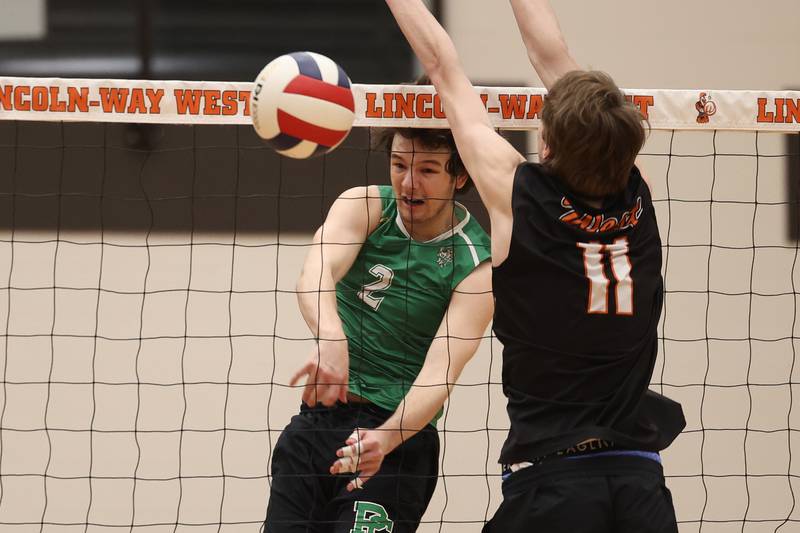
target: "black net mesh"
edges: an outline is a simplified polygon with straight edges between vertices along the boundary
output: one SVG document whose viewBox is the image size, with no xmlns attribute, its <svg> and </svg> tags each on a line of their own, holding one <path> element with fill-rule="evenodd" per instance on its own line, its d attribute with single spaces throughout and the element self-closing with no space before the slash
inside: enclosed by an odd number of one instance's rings
<svg viewBox="0 0 800 533">
<path fill-rule="evenodd" d="M 314 343 L 296 307 L 295 283 L 311 237 L 335 197 L 349 186 L 388 183 L 385 154 L 370 148 L 370 132 L 360 128 L 332 156 L 303 162 L 281 159 L 261 144 L 249 127 L 163 126 L 6 122 L 0 124 L 0 341 L 2 360 L 0 408 L 0 526 L 17 531 L 256 531 L 263 521 L 269 492 L 271 448 L 299 404 L 299 390 L 288 387 L 289 380 Z M 653 388 L 683 403 L 688 428 L 663 456 L 682 531 L 793 531 L 796 527 L 797 462 L 792 460 L 800 421 L 794 402 L 798 280 L 796 194 L 790 175 L 798 153 L 785 136 L 747 133 L 654 131 L 640 160 L 653 190 L 664 247 L 665 302 Z M 485 341 L 455 389 L 438 428 L 442 439 L 439 484 L 420 531 L 477 530 L 501 500 L 497 455 L 508 425 L 500 385 L 500 345 L 493 339 Z M 461 201 L 486 221 L 474 194 Z"/>
</svg>

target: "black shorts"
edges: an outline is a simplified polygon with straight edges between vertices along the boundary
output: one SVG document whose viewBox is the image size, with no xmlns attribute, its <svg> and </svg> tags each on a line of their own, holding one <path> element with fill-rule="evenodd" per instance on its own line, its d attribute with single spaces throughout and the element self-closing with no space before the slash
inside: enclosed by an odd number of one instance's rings
<svg viewBox="0 0 800 533">
<path fill-rule="evenodd" d="M 503 483 L 503 501 L 492 519 L 485 526 L 482 532 L 592 533 L 678 533 L 677 525 L 671 495 L 664 482 L 663 470 L 660 464 L 650 459 L 634 456 L 600 456 L 569 459 L 565 458 L 522 469 L 510 475 Z"/>
<path fill-rule="evenodd" d="M 264 533 L 303 532 L 341 532 L 360 531 L 359 524 L 371 531 L 411 532 L 416 530 L 434 492 L 438 474 L 439 440 L 435 428 L 428 426 L 384 458 L 380 471 L 364 484 L 363 489 L 347 492 L 346 487 L 354 474 L 330 475 L 329 468 L 337 458 L 335 454 L 356 427 L 373 428 L 382 424 L 392 413 L 371 404 L 352 404 L 330 407 L 302 407 L 300 414 L 294 416 L 279 438 L 273 450 L 271 489 Z"/>
</svg>

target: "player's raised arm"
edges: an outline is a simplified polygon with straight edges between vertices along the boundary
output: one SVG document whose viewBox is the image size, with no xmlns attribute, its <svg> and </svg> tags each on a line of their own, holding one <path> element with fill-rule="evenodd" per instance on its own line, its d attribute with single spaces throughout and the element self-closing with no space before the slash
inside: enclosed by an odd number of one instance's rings
<svg viewBox="0 0 800 533">
<path fill-rule="evenodd" d="M 338 312 L 335 292 L 336 284 L 348 271 L 356 258 L 365 240 L 378 224 L 381 208 L 379 193 L 372 187 L 356 187 L 342 193 L 332 206 L 323 225 L 315 234 L 296 286 L 299 308 L 311 332 L 318 341 L 318 345 L 307 362 L 292 378 L 292 385 L 306 376 L 306 385 L 302 400 L 308 405 L 319 403 L 332 406 L 337 400 L 346 402 L 349 357 L 347 341 Z"/>
<path fill-rule="evenodd" d="M 421 0 L 385 0 L 397 22 L 440 96 L 461 157 L 475 184 L 491 219 L 492 231 L 492 257 L 496 263 L 502 262 L 507 253 L 508 241 L 511 231 L 511 195 L 514 173 L 517 166 L 525 160 L 508 142 L 493 129 L 483 103 L 465 74 L 452 41 Z"/>
<path fill-rule="evenodd" d="M 558 79 L 566 73 L 580 68 L 570 53 L 555 14 L 548 0 L 510 0 L 518 26 L 527 50 L 528 56 L 534 68 L 548 90 Z"/>
<path fill-rule="evenodd" d="M 493 301 L 491 283 L 491 265 L 486 260 L 460 283 L 453 292 L 447 311 L 426 356 L 425 361 L 414 383 L 392 416 L 376 429 L 357 429 L 347 442 L 337 453 L 339 457 L 331 468 L 331 473 L 352 472 L 358 471 L 360 476 L 349 483 L 348 490 L 359 487 L 378 471 L 385 456 L 429 424 L 449 396 L 450 392 L 465 366 L 477 350 L 493 313 Z"/>
</svg>

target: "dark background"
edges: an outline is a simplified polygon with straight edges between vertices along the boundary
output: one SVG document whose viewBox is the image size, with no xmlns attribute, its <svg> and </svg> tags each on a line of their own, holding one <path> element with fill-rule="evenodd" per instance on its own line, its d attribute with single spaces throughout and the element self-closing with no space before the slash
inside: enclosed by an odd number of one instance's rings
<svg viewBox="0 0 800 533">
<path fill-rule="evenodd" d="M 250 126 L 155 126 L 144 129 L 121 124 L 77 123 L 43 123 L 0 121 L 0 227 L 35 230 L 88 230 L 154 232 L 253 233 L 314 231 L 321 223 L 330 205 L 342 191 L 357 185 L 389 184 L 386 153 L 371 147 L 375 136 L 366 128 L 354 128 L 347 141 L 332 154 L 304 161 L 281 157 L 262 143 Z M 459 198 L 487 227 L 484 209 L 474 190 Z M 138 141 L 144 133 L 151 145 L 143 148 Z"/>
<path fill-rule="evenodd" d="M 252 80 L 264 65 L 279 55 L 300 50 L 316 51 L 334 59 L 359 83 L 394 83 L 410 79 L 413 71 L 412 54 L 383 1 L 369 0 L 49 0 L 47 4 L 47 37 L 41 41 L 0 42 L 0 74 L 16 76 L 124 78 L 242 81 Z"/>
<path fill-rule="evenodd" d="M 0 121 L 0 227 L 38 229 L 179 232 L 235 232 L 314 231 L 321 223 L 331 203 L 343 190 L 356 185 L 389 183 L 386 155 L 372 146 L 376 132 L 356 127 L 345 143 L 329 156 L 303 161 L 281 158 L 261 143 L 250 126 L 163 126 L 14 122 Z M 413 56 L 384 3 L 373 0 L 131 0 L 127 1 L 49 0 L 46 38 L 40 41 L 0 42 L 0 75 L 19 76 L 125 78 L 244 81 L 253 79 L 265 64 L 288 51 L 312 50 L 337 60 L 355 83 L 396 83 L 414 78 Z M 488 228 L 485 213 L 474 190 L 461 199 Z M 524 150 L 525 134 L 514 134 L 514 141 Z M 440 13 L 439 2 L 433 2 L 434 13 Z"/>
</svg>

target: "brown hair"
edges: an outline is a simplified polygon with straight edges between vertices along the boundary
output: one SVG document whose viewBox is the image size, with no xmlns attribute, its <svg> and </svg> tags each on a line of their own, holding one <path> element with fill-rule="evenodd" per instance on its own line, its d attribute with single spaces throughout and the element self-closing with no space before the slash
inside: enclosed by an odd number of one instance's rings
<svg viewBox="0 0 800 533">
<path fill-rule="evenodd" d="M 542 164 L 562 178 L 574 193 L 592 198 L 601 198 L 618 193 L 626 187 L 635 159 L 645 140 L 645 132 L 642 115 L 633 105 L 627 102 L 623 94 L 608 74 L 597 71 L 572 71 L 560 78 L 550 89 L 542 111 L 543 139 L 550 150 Z"/>
<path fill-rule="evenodd" d="M 458 152 L 451 130 L 443 129 L 411 128 L 384 128 L 379 130 L 376 135 L 376 146 L 386 151 L 387 154 L 391 154 L 392 145 L 395 135 L 399 135 L 411 141 L 418 141 L 421 146 L 427 149 L 436 150 L 447 148 L 449 152 L 449 158 L 445 165 L 445 170 L 454 179 L 463 174 L 468 176 L 464 186 L 455 192 L 462 193 L 467 191 L 472 187 L 472 182 Z"/>
<path fill-rule="evenodd" d="M 391 154 L 392 145 L 395 135 L 400 135 L 406 139 L 419 142 L 422 147 L 431 150 L 448 149 L 450 156 L 445 165 L 445 170 L 454 179 L 461 175 L 466 174 L 468 178 L 461 189 L 456 189 L 456 194 L 467 192 L 473 184 L 458 152 L 451 130 L 447 129 L 412 128 L 384 128 L 377 130 L 375 146 Z M 427 75 L 423 74 L 413 82 L 407 85 L 433 85 Z"/>
</svg>

